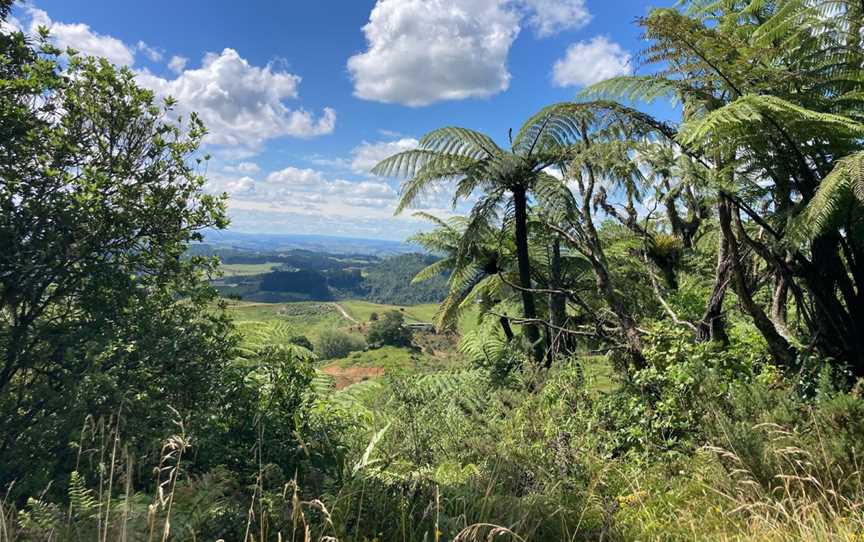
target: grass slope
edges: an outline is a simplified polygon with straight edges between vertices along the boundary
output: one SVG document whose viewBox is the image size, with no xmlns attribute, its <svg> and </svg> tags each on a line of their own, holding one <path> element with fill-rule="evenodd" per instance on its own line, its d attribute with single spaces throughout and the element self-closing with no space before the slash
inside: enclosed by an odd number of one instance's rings
<svg viewBox="0 0 864 542">
<path fill-rule="evenodd" d="M 228 313 L 241 328 L 245 326 L 254 328 L 257 323 L 278 322 L 282 325 L 279 336 L 286 339 L 296 335 L 303 335 L 312 340 L 316 339 L 322 330 L 333 328 L 338 328 L 350 323 L 341 315 L 332 303 L 320 302 L 266 303 L 258 303 L 242 301 L 229 301 L 228 306 Z"/>
<path fill-rule="evenodd" d="M 282 264 L 278 262 L 264 262 L 266 263 L 250 264 L 221 264 L 220 266 L 225 278 L 256 275 L 267 273 L 271 271 Z"/>
</svg>

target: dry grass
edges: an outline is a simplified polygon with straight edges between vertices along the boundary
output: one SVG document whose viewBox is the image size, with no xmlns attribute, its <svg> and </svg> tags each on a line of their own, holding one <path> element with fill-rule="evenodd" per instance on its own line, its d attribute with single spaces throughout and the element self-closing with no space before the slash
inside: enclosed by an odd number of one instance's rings
<svg viewBox="0 0 864 542">
<path fill-rule="evenodd" d="M 768 443 L 760 457 L 747 456 L 728 443 L 701 449 L 691 468 L 666 481 L 621 471 L 625 464 L 609 461 L 583 490 L 581 510 L 550 500 L 532 504 L 529 498 L 514 499 L 506 511 L 499 506 L 501 497 L 494 494 L 495 479 L 479 479 L 475 498 L 453 495 L 452 490 L 438 485 L 411 506 L 422 508 L 423 526 L 411 524 L 418 518 L 394 508 L 380 517 L 382 503 L 372 503 L 376 495 L 363 480 L 364 472 L 355 473 L 354 483 L 327 497 L 304 498 L 296 477 L 281 487 L 280 511 L 262 505 L 275 494 L 264 487 L 264 466 L 260 465 L 255 484 L 250 489 L 243 542 L 287 541 L 334 542 L 355 540 L 360 524 L 373 528 L 383 521 L 401 522 L 391 530 L 401 532 L 404 540 L 442 541 L 445 517 L 449 517 L 452 542 L 472 542 L 550 540 L 539 526 L 559 523 L 560 540 L 634 540 L 799 541 L 838 542 L 864 541 L 864 480 L 857 465 L 839 465 L 827 451 L 821 434 L 806 447 L 796 445 L 803 436 L 777 425 L 763 424 L 752 429 L 765 435 Z M 193 444 L 178 413 L 173 412 L 177 433 L 165 439 L 154 475 L 153 493 L 143 518 L 131 488 L 131 462 L 120 438 L 122 426 L 120 415 L 104 421 L 88 419 L 83 429 L 78 467 L 82 471 L 95 466 L 90 488 L 77 488 L 66 511 L 40 498 L 31 499 L 26 510 L 16 510 L 5 496 L 0 502 L 0 542 L 63 541 L 74 531 L 76 540 L 114 541 L 143 540 L 150 542 L 195 538 L 184 524 L 174 525 L 174 505 L 197 486 L 184 473 L 183 462 Z M 611 478 L 626 478 L 625 495 L 611 498 L 604 489 Z M 584 517 L 594 517 L 594 527 L 586 531 Z M 392 501 L 396 508 L 408 504 L 404 497 Z M 289 520 L 278 523 L 271 521 L 273 513 Z M 260 434 L 255 449 L 265 445 Z M 766 479 L 763 472 L 770 467 L 772 475 Z M 676 485 L 687 490 L 676 494 Z M 453 518 L 461 518 L 455 530 Z"/>
</svg>

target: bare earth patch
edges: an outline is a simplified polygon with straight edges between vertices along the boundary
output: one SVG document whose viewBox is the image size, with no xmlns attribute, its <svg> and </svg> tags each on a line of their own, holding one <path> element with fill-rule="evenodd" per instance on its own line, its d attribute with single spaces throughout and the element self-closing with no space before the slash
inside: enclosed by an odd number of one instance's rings
<svg viewBox="0 0 864 542">
<path fill-rule="evenodd" d="M 331 364 L 322 369 L 323 372 L 333 377 L 336 390 L 340 390 L 356 383 L 366 380 L 379 377 L 384 375 L 384 369 L 379 367 L 365 367 L 359 366 L 341 367 L 337 364 Z"/>
</svg>

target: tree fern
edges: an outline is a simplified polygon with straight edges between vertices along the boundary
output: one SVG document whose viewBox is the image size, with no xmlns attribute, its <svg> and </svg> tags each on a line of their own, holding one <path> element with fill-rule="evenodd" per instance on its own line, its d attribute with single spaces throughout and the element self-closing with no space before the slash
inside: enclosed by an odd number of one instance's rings
<svg viewBox="0 0 864 542">
<path fill-rule="evenodd" d="M 832 227 L 842 226 L 849 223 L 850 213 L 855 213 L 860 221 L 864 203 L 864 150 L 838 161 L 833 170 L 822 182 L 816 194 L 808 204 L 804 211 L 796 220 L 792 231 L 794 240 L 809 239 Z M 855 241 L 861 244 L 861 239 Z"/>
<path fill-rule="evenodd" d="M 844 116 L 810 110 L 777 97 L 747 94 L 702 118 L 686 124 L 682 127 L 678 140 L 687 147 L 711 145 L 730 132 L 748 133 L 752 130 L 753 124 L 763 122 L 769 114 L 775 119 L 779 119 L 785 124 L 807 124 L 811 129 L 840 131 L 846 133 L 850 137 L 864 137 L 864 125 Z"/>
</svg>

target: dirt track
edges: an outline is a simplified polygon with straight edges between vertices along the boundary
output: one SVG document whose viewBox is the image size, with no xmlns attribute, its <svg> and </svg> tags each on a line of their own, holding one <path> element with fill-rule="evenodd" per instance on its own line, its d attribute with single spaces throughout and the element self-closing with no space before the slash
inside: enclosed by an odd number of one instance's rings
<svg viewBox="0 0 864 542">
<path fill-rule="evenodd" d="M 333 303 L 333 305 L 342 316 L 350 321 L 355 324 L 359 324 L 359 322 L 348 313 L 342 306 L 337 303 Z"/>
</svg>

